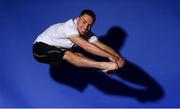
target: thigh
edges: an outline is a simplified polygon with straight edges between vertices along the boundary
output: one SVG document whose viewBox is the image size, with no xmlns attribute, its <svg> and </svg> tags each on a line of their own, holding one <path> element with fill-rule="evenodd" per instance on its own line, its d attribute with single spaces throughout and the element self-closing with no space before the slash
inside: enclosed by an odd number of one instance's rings
<svg viewBox="0 0 180 109">
<path fill-rule="evenodd" d="M 66 50 L 63 50 L 54 46 L 51 46 L 47 44 L 40 42 L 36 43 L 33 45 L 33 55 L 36 60 L 40 62 L 49 64 L 53 65 L 57 65 L 56 66 L 61 64 L 62 63 L 64 54 Z"/>
</svg>

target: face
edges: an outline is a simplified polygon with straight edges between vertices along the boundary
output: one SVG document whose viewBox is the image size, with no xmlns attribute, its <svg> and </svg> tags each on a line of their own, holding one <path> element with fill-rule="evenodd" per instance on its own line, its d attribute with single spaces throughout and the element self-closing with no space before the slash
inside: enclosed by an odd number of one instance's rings
<svg viewBox="0 0 180 109">
<path fill-rule="evenodd" d="M 84 35 L 88 33 L 91 29 L 93 24 L 94 19 L 90 16 L 86 14 L 83 15 L 79 17 L 78 16 L 77 23 L 77 27 L 80 34 L 80 35 Z"/>
</svg>

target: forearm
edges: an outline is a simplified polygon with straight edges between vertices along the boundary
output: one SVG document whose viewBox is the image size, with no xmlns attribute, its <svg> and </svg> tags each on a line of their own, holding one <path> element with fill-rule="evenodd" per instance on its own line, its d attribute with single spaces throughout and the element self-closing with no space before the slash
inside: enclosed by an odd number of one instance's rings
<svg viewBox="0 0 180 109">
<path fill-rule="evenodd" d="M 111 48 L 107 46 L 105 47 L 104 45 L 104 48 L 101 48 L 95 44 L 90 44 L 89 48 L 88 46 L 89 49 L 84 49 L 87 51 L 91 53 L 99 56 L 106 57 L 111 61 L 115 63 L 116 63 L 116 64 L 120 69 L 125 63 L 125 62 L 123 58 Z"/>
<path fill-rule="evenodd" d="M 85 48 L 86 51 L 95 55 L 104 57 L 108 58 L 112 55 L 110 53 L 101 48 L 94 44 L 91 44 L 90 47 Z"/>
<path fill-rule="evenodd" d="M 104 50 L 114 56 L 119 57 L 121 56 L 113 49 L 107 45 L 104 44 L 99 41 L 95 43 L 98 47 Z"/>
<path fill-rule="evenodd" d="M 120 69 L 124 64 L 125 62 L 123 58 L 113 49 L 107 45 L 102 43 L 103 42 L 98 41 L 94 43 L 96 44 L 94 45 L 96 45 L 100 48 L 104 50 L 106 52 L 112 56 L 109 58 L 112 62 L 115 62 L 118 66 Z"/>
<path fill-rule="evenodd" d="M 115 56 L 119 57 L 119 55 L 115 50 L 108 46 L 105 46 L 101 49 L 105 50 L 111 54 Z"/>
<path fill-rule="evenodd" d="M 86 51 L 95 55 L 96 55 L 108 58 L 113 57 L 112 54 L 111 54 L 105 50 L 103 49 L 99 46 L 93 43 L 91 43 L 85 40 L 79 36 L 75 36 L 73 37 L 74 36 L 70 37 L 70 40 L 76 44 L 77 45 L 84 49 Z"/>
</svg>

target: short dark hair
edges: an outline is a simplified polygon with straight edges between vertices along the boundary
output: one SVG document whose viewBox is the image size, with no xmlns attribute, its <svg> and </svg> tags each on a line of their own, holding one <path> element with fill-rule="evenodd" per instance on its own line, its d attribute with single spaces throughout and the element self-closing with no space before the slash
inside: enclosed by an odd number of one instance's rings
<svg viewBox="0 0 180 109">
<path fill-rule="evenodd" d="M 94 22 L 96 21 L 96 17 L 95 13 L 91 10 L 90 9 L 87 9 L 83 10 L 80 14 L 80 16 L 84 16 L 82 15 L 86 14 L 92 17 L 94 19 L 93 23 Z"/>
</svg>

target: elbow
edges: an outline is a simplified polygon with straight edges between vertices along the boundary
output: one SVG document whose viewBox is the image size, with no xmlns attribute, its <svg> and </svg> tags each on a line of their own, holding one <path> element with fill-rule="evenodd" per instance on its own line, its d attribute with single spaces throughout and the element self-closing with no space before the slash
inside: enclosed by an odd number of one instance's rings
<svg viewBox="0 0 180 109">
<path fill-rule="evenodd" d="M 84 45 L 83 48 L 84 50 L 89 52 L 90 51 L 91 51 L 93 47 L 92 48 L 91 44 L 86 44 L 88 45 Z"/>
<path fill-rule="evenodd" d="M 90 51 L 92 49 L 88 46 L 84 46 L 83 49 L 86 51 Z"/>
</svg>

